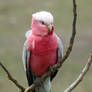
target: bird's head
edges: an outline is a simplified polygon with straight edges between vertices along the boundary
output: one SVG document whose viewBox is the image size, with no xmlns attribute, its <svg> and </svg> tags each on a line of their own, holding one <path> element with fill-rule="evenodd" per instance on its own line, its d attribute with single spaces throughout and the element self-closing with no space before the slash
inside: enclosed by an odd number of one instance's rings
<svg viewBox="0 0 92 92">
<path fill-rule="evenodd" d="M 31 26 L 32 30 L 32 34 L 44 36 L 45 35 L 52 34 L 54 30 L 53 17 L 51 13 L 46 11 L 42 11 L 32 14 L 32 22 Z"/>
</svg>

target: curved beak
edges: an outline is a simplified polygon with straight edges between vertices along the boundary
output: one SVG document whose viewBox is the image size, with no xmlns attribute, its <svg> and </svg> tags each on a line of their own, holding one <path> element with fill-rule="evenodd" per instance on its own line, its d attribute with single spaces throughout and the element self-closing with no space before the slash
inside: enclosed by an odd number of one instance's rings
<svg viewBox="0 0 92 92">
<path fill-rule="evenodd" d="M 52 24 L 49 24 L 48 27 L 49 32 L 53 31 L 52 30 Z"/>
</svg>

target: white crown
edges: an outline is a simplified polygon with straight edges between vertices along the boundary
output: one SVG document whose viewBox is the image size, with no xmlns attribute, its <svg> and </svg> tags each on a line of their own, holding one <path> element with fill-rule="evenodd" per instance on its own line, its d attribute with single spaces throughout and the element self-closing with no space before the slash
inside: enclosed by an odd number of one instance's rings
<svg viewBox="0 0 92 92">
<path fill-rule="evenodd" d="M 32 17 L 37 20 L 39 21 L 43 21 L 48 24 L 53 23 L 53 15 L 49 12 L 45 11 L 42 11 L 32 14 Z"/>
</svg>

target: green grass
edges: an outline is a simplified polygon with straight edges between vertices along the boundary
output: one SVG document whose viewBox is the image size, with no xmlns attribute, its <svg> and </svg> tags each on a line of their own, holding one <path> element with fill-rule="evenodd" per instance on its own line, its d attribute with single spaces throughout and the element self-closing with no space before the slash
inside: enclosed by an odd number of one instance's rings
<svg viewBox="0 0 92 92">
<path fill-rule="evenodd" d="M 22 85 L 27 86 L 27 83 L 25 75 L 23 68 L 21 56 L 22 56 L 22 49 L 25 38 L 24 35 L 26 31 L 30 28 L 31 21 L 31 17 L 32 13 L 42 10 L 46 10 L 50 11 L 54 15 L 55 25 L 56 32 L 62 37 L 64 45 L 64 50 L 65 52 L 69 41 L 69 39 L 71 34 L 72 26 L 73 15 L 72 10 L 72 0 L 0 0 L 0 60 L 7 68 L 11 73 Z M 90 0 L 77 0 L 78 10 L 77 29 L 77 33 L 73 50 L 70 56 L 63 66 L 60 70 L 57 76 L 54 80 L 52 84 L 52 92 L 57 92 L 55 91 L 62 92 L 63 92 L 65 88 L 67 88 L 69 84 L 70 84 L 76 79 L 86 62 L 88 58 L 89 52 L 92 47 L 92 11 L 91 13 L 92 7 L 92 1 Z M 2 69 L 0 67 L 0 92 L 18 92 L 18 90 L 14 84 L 8 80 L 6 75 Z M 73 92 L 92 92 L 92 86 L 91 88 L 92 82 L 92 72 L 91 74 L 92 67 L 85 77 L 83 81 Z"/>
</svg>

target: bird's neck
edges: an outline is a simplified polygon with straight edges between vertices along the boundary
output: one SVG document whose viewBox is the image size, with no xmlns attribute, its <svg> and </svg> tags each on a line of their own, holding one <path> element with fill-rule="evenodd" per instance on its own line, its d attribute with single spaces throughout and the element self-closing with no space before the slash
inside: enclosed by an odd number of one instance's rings
<svg viewBox="0 0 92 92">
<path fill-rule="evenodd" d="M 52 32 L 48 32 L 48 30 L 44 29 L 45 30 L 42 29 L 32 28 L 32 34 L 38 36 L 43 36 L 41 37 L 49 36 L 53 34 L 53 30 Z"/>
</svg>

